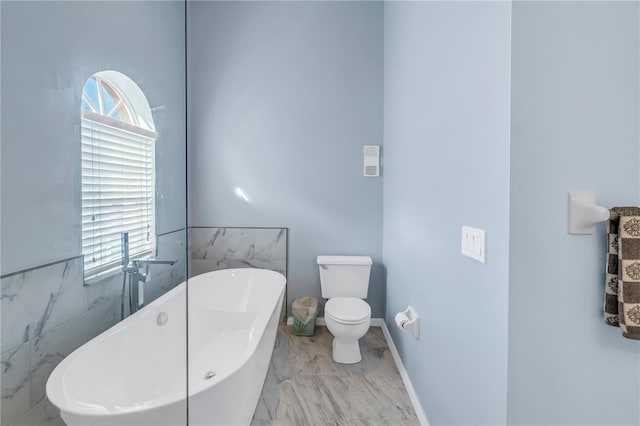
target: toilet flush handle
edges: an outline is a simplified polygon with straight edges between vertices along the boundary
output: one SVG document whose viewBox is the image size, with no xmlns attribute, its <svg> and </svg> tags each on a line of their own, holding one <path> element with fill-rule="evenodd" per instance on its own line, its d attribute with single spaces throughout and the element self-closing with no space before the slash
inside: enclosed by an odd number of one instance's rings
<svg viewBox="0 0 640 426">
<path fill-rule="evenodd" d="M 323 269 L 328 269 L 328 266 L 324 264 L 320 264 L 319 266 Z"/>
</svg>

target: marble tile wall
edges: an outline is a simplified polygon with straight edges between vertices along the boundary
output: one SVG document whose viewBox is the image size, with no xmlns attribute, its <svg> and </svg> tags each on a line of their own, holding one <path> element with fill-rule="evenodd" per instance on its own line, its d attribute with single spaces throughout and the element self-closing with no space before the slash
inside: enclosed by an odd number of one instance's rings
<svg viewBox="0 0 640 426">
<path fill-rule="evenodd" d="M 281 273 L 286 276 L 287 268 L 287 228 L 218 228 L 192 227 L 190 231 L 190 241 L 189 260 L 190 264 L 189 275 L 194 276 L 208 271 L 233 268 L 261 268 L 273 270 Z"/>
<path fill-rule="evenodd" d="M 89 305 L 95 301 L 83 285 L 82 256 L 22 272 L 4 276 L 0 279 L 1 291 L 1 381 L 2 385 L 1 420 L 2 425 L 12 424 L 31 409 L 43 404 L 46 381 L 53 368 L 67 355 L 86 341 L 90 333 L 100 334 L 106 324 L 93 312 L 89 316 Z"/>
<path fill-rule="evenodd" d="M 210 227 L 190 227 L 189 232 L 189 247 L 188 251 L 189 275 L 191 277 L 210 271 L 233 268 L 261 268 L 275 271 L 287 276 L 287 228 L 232 228 Z M 287 309 L 288 304 L 284 303 L 281 311 L 280 322 L 286 321 Z"/>
<path fill-rule="evenodd" d="M 1 297 L 0 313 L 1 327 L 0 342 L 1 424 L 14 426 L 23 425 L 63 425 L 56 408 L 51 405 L 45 396 L 46 381 L 55 367 L 75 349 L 107 329 L 120 320 L 120 299 L 123 274 L 115 274 L 97 283 L 84 286 L 82 256 L 0 277 Z M 145 303 L 148 303 L 186 279 L 186 234 L 185 229 L 157 237 L 157 257 L 177 261 L 174 265 L 155 265 L 150 267 L 150 280 L 145 285 Z"/>
</svg>

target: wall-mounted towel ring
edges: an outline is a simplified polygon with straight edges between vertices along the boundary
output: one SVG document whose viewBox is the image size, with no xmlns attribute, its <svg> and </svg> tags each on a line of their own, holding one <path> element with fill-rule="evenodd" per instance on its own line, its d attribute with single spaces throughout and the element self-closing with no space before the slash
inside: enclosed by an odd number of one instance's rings
<svg viewBox="0 0 640 426">
<path fill-rule="evenodd" d="M 591 234 L 595 231 L 596 223 L 609 220 L 610 214 L 609 209 L 596 204 L 595 195 L 592 191 L 574 191 L 568 193 L 568 234 Z"/>
</svg>

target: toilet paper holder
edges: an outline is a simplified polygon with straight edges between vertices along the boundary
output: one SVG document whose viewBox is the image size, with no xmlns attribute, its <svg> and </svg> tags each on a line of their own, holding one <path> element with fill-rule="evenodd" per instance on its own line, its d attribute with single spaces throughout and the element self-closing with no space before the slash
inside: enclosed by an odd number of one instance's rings
<svg viewBox="0 0 640 426">
<path fill-rule="evenodd" d="M 405 311 L 400 312 L 396 314 L 395 319 L 396 325 L 401 329 L 407 331 L 411 333 L 417 338 L 419 335 L 419 318 L 412 306 L 409 305 Z"/>
</svg>

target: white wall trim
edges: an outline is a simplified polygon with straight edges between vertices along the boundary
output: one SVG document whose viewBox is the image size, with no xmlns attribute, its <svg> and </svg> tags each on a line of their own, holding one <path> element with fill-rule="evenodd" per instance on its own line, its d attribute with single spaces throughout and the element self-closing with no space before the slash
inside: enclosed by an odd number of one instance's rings
<svg viewBox="0 0 640 426">
<path fill-rule="evenodd" d="M 371 318 L 371 326 L 376 327 L 381 327 L 390 350 L 413 406 L 419 421 L 422 426 L 430 426 L 425 412 L 418 398 L 414 388 L 402 361 L 386 324 L 383 318 Z M 315 325 L 320 326 L 325 326 L 325 322 L 323 317 L 317 317 L 315 321 Z M 287 319 L 287 325 L 293 325 L 293 317 L 289 316 Z"/>
<path fill-rule="evenodd" d="M 400 374 L 408 393 L 419 421 L 422 426 L 430 426 L 425 412 L 419 400 L 406 370 L 391 336 L 388 328 L 383 319 L 381 327 Z"/>
<path fill-rule="evenodd" d="M 371 322 L 370 325 L 376 327 L 381 327 L 384 323 L 384 319 L 382 318 L 371 318 Z M 326 325 L 325 321 L 323 317 L 317 317 L 315 321 L 315 325 L 320 326 L 324 326 Z M 293 325 L 293 318 L 294 317 L 290 316 L 287 319 L 287 325 Z"/>
<path fill-rule="evenodd" d="M 370 325 L 376 327 L 382 327 L 382 326 L 385 322 L 384 323 L 384 318 L 371 318 L 371 322 Z"/>
</svg>

